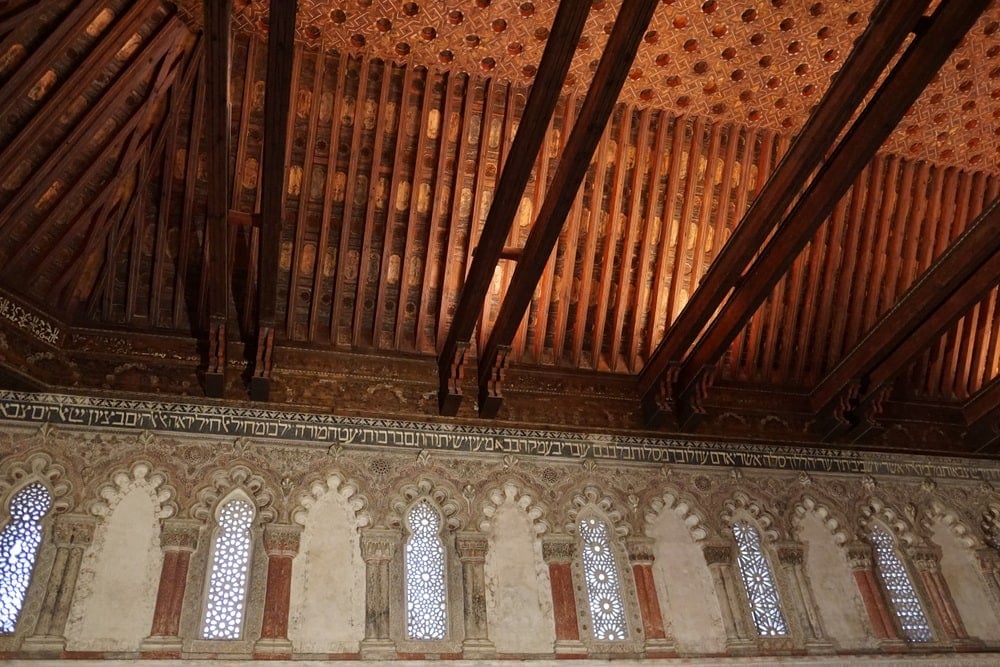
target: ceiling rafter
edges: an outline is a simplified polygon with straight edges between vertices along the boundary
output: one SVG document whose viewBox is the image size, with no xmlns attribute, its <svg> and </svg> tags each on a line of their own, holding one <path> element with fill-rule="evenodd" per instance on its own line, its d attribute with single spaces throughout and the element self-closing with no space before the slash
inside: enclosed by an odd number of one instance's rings
<svg viewBox="0 0 1000 667">
<path fill-rule="evenodd" d="M 989 450 L 996 454 L 997 445 L 1000 445 L 1000 377 L 997 377 L 968 400 L 962 410 L 967 425 L 966 444 L 979 454 Z"/>
<path fill-rule="evenodd" d="M 205 58 L 205 123 L 207 162 L 207 179 L 205 252 L 207 267 L 204 280 L 208 294 L 208 353 L 204 384 L 205 394 L 214 397 L 221 397 L 225 390 L 229 268 L 228 243 L 230 118 L 230 89 L 231 31 L 232 13 L 227 3 L 204 2 Z"/>
<path fill-rule="evenodd" d="M 288 138 L 288 125 L 295 54 L 294 41 L 297 0 L 278 0 L 270 3 L 270 16 L 267 55 L 267 67 L 263 125 L 264 129 L 261 174 L 260 242 L 258 248 L 258 263 L 256 349 L 249 394 L 255 400 L 269 400 L 275 329 L 277 325 L 277 279 L 283 216 Z M 302 188 L 307 189 L 310 184 L 304 183 Z"/>
<path fill-rule="evenodd" d="M 19 3 L 10 3 L 0 11 L 0 34 L 8 33 L 24 23 L 30 20 L 41 11 L 58 2 L 58 0 L 23 0 Z"/>
<path fill-rule="evenodd" d="M 976 0 L 968 3 L 944 3 L 936 11 L 924 31 L 917 35 L 886 80 L 788 215 L 784 216 L 776 232 L 759 254 L 705 333 L 690 350 L 676 376 L 678 420 L 682 427 L 688 427 L 703 411 L 699 404 L 711 383 L 714 365 L 725 352 L 736 335 L 770 293 L 803 248 L 886 138 L 988 4 L 989 0 Z"/>
<path fill-rule="evenodd" d="M 644 410 L 650 425 L 661 425 L 676 409 L 670 397 L 676 396 L 675 382 L 677 365 L 736 285 L 784 212 L 788 210 L 866 95 L 920 19 L 929 3 L 925 0 L 903 3 L 883 0 L 873 13 L 868 26 L 828 89 L 823 99 L 798 135 L 787 153 L 704 276 L 701 282 L 639 374 L 638 384 Z"/>
<path fill-rule="evenodd" d="M 564 2 L 559 4 L 552 28 L 508 158 L 500 175 L 487 218 L 459 297 L 458 304 L 438 359 L 439 373 L 439 410 L 444 415 L 456 415 L 462 399 L 461 382 L 465 353 L 482 310 L 488 289 L 527 184 L 536 157 L 541 147 L 590 9 L 589 2 Z"/>
<path fill-rule="evenodd" d="M 657 0 L 626 0 L 622 5 L 593 79 L 541 208 L 532 227 L 492 330 L 479 356 L 479 415 L 485 417 L 496 416 L 502 402 L 500 387 L 506 365 L 506 353 L 530 301 L 587 171 L 595 150 L 603 135 L 641 40 L 657 5 Z"/>
</svg>

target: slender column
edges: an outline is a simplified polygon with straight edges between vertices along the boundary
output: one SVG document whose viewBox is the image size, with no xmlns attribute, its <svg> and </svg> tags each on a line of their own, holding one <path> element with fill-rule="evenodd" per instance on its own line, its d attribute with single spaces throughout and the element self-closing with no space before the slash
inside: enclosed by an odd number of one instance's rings
<svg viewBox="0 0 1000 667">
<path fill-rule="evenodd" d="M 832 642 L 826 637 L 811 587 L 804 571 L 804 561 L 806 556 L 805 545 L 795 542 L 786 542 L 777 545 L 777 554 L 779 564 L 785 572 L 786 580 L 790 585 L 792 602 L 795 607 L 802 626 L 806 632 L 805 643 L 806 649 L 811 653 L 831 653 L 835 650 Z"/>
<path fill-rule="evenodd" d="M 919 574 L 933 617 L 940 630 L 937 636 L 941 639 L 946 639 L 958 649 L 970 650 L 981 646 L 982 642 L 969 636 L 955 604 L 954 599 L 940 568 L 940 549 L 931 545 L 921 545 L 910 549 L 909 554 L 911 561 Z"/>
<path fill-rule="evenodd" d="M 631 565 L 641 614 L 643 621 L 645 658 L 672 657 L 676 656 L 676 645 L 666 634 L 652 569 L 654 559 L 652 538 L 633 536 L 626 539 L 626 546 Z"/>
<path fill-rule="evenodd" d="M 199 520 L 174 518 L 164 520 L 161 525 L 160 544 L 163 554 L 162 566 L 150 636 L 144 639 L 140 648 L 140 657 L 179 658 L 182 646 L 179 630 L 190 559 L 192 552 L 196 549 L 203 524 Z"/>
<path fill-rule="evenodd" d="M 260 639 L 255 643 L 254 650 L 255 657 L 261 657 L 290 659 L 292 654 L 292 645 L 288 637 L 288 628 L 292 567 L 293 559 L 298 553 L 302 527 L 294 524 L 267 524 L 264 528 L 264 545 L 268 560 L 268 565 L 262 626 Z"/>
<path fill-rule="evenodd" d="M 390 565 L 400 540 L 400 531 L 381 528 L 372 528 L 361 531 L 361 549 L 366 568 L 365 629 L 365 636 L 360 645 L 360 654 L 363 659 L 396 659 L 395 642 L 390 637 L 390 598 L 389 583 Z"/>
<path fill-rule="evenodd" d="M 66 647 L 64 633 L 84 551 L 92 542 L 96 521 L 93 517 L 78 515 L 61 515 L 56 518 L 53 533 L 56 553 L 46 586 L 42 607 L 36 620 L 33 634 L 25 640 L 22 646 L 23 650 L 42 654 L 59 653 Z"/>
<path fill-rule="evenodd" d="M 872 548 L 869 544 L 862 542 L 854 542 L 847 547 L 848 561 L 870 620 L 873 632 L 884 650 L 903 650 L 906 646 L 900 633 L 895 617 L 890 611 L 874 569 Z"/>
<path fill-rule="evenodd" d="M 1000 552 L 993 548 L 989 547 L 983 547 L 975 551 L 977 563 L 981 572 L 986 587 L 990 592 L 989 600 L 997 617 L 1000 620 Z"/>
<path fill-rule="evenodd" d="M 734 550 L 731 541 L 715 541 L 703 545 L 703 554 L 710 571 L 721 611 L 727 638 L 726 645 L 729 652 L 737 654 L 752 653 L 756 651 L 755 634 L 752 633 L 748 622 L 746 605 L 738 589 L 733 569 Z"/>
<path fill-rule="evenodd" d="M 555 620 L 556 638 L 554 649 L 557 656 L 578 656 L 586 654 L 586 649 L 580 640 L 576 598 L 572 575 L 572 562 L 577 552 L 577 541 L 575 537 L 563 534 L 546 535 L 542 541 L 543 557 L 549 568 L 549 572 Z"/>
<path fill-rule="evenodd" d="M 463 658 L 485 658 L 496 657 L 495 645 L 489 640 L 484 566 L 488 547 L 488 541 L 485 535 L 477 532 L 459 532 L 456 537 L 457 552 L 462 565 L 465 632 L 463 644 Z"/>
</svg>

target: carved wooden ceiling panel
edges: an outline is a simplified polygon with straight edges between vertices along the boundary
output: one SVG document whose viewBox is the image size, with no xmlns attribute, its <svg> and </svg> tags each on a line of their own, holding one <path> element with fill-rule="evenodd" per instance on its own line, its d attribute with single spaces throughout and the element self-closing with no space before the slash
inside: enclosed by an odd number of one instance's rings
<svg viewBox="0 0 1000 667">
<path fill-rule="evenodd" d="M 875 0 L 747 0 L 737 3 L 714 0 L 663 0 L 648 30 L 620 99 L 623 103 L 702 116 L 790 134 L 798 131 L 867 24 Z M 493 0 L 417 0 L 300 0 L 298 37 L 309 45 L 427 67 L 437 71 L 481 73 L 518 85 L 532 83 L 558 4 L 551 1 Z M 884 147 L 888 152 L 941 164 L 996 171 L 1000 154 L 1000 8 L 994 3 Z M 620 2 L 595 0 L 565 87 L 567 93 L 582 93 L 587 89 L 615 19 Z M 234 0 L 234 14 L 239 30 L 266 35 L 268 17 L 267 0 Z M 182 0 L 181 5 L 195 24 L 202 12 L 198 0 Z"/>
</svg>

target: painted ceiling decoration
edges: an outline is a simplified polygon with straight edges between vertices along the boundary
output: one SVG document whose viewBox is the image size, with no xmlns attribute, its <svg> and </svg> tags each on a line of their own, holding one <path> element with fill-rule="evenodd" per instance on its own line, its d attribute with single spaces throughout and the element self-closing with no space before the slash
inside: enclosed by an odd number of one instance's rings
<svg viewBox="0 0 1000 667">
<path fill-rule="evenodd" d="M 595 0 L 589 3 L 506 0 L 372 0 L 206 3 L 189 0 L 5 0 L 0 8 L 0 378 L 7 389 L 198 397 L 347 415 L 762 440 L 768 443 L 1000 455 L 1000 34 L 1000 4 L 995 0 L 833 1 Z"/>
</svg>

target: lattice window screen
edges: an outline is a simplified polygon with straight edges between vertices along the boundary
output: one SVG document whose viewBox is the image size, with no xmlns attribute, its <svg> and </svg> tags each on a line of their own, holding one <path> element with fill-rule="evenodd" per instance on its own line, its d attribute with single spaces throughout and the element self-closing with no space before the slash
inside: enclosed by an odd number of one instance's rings
<svg viewBox="0 0 1000 667">
<path fill-rule="evenodd" d="M 447 632 L 447 608 L 444 549 L 440 538 L 441 518 L 437 511 L 425 500 L 412 507 L 407 516 L 407 522 L 411 533 L 405 548 L 405 580 L 407 615 L 407 636 L 412 639 L 428 640 L 445 639 Z"/>
<path fill-rule="evenodd" d="M 255 513 L 253 506 L 248 501 L 236 499 L 225 503 L 219 514 L 219 524 L 214 547 L 202 635 L 206 639 L 221 639 L 234 640 L 241 638 L 248 581 L 251 549 L 251 528 Z"/>
<path fill-rule="evenodd" d="M 872 528 L 870 536 L 874 549 L 877 570 L 901 625 L 902 630 L 907 639 L 916 642 L 925 642 L 933 640 L 928 622 L 906 569 L 896 553 L 894 538 L 883 528 L 876 523 Z"/>
<path fill-rule="evenodd" d="M 582 557 L 583 570 L 586 583 L 589 605 L 593 622 L 594 637 L 599 640 L 625 640 L 628 633 L 616 561 L 610 542 L 610 535 L 607 526 L 604 522 L 591 518 L 580 521 L 579 530 L 583 542 Z"/>
<path fill-rule="evenodd" d="M 51 507 L 52 497 L 43 485 L 36 482 L 26 486 L 13 497 L 10 504 L 10 521 L 0 532 L 0 633 L 7 634 L 13 633 L 30 581 L 42 535 L 41 520 Z"/>
<path fill-rule="evenodd" d="M 760 536 L 756 529 L 747 522 L 740 521 L 733 524 L 733 533 L 739 548 L 737 562 L 749 599 L 752 617 L 758 633 L 762 636 L 783 636 L 788 634 L 788 628 L 782 612 L 772 570 L 766 557 L 762 551 Z"/>
</svg>

